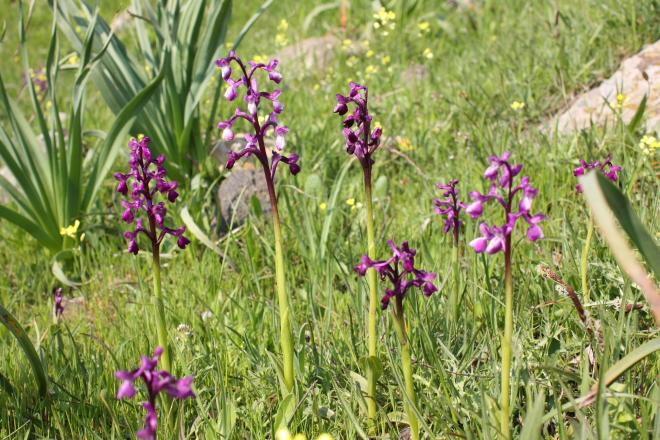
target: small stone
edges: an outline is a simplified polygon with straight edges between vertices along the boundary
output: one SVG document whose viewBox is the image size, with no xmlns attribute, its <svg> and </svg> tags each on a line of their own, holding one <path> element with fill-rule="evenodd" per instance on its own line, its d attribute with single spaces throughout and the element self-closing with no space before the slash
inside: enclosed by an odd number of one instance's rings
<svg viewBox="0 0 660 440">
<path fill-rule="evenodd" d="M 591 127 L 592 123 L 596 126 L 613 125 L 618 119 L 611 108 L 624 112 L 622 116 L 624 123 L 629 124 L 636 113 L 644 96 L 649 93 L 644 116 L 647 120 L 647 132 L 656 129 L 660 120 L 660 40 L 650 45 L 647 45 L 641 52 L 623 61 L 618 71 L 598 87 L 577 97 L 567 111 L 560 115 L 556 121 L 559 132 L 570 135 L 577 131 Z M 550 127 L 554 129 L 555 121 L 550 121 Z"/>
<path fill-rule="evenodd" d="M 418 64 L 414 64 L 403 72 L 401 76 L 403 82 L 408 83 L 424 81 L 430 77 L 430 69 L 424 65 Z"/>
<path fill-rule="evenodd" d="M 263 169 L 244 169 L 235 169 L 221 184 L 218 193 L 220 199 L 222 219 L 221 225 L 223 229 L 228 230 L 230 225 L 233 227 L 243 224 L 249 215 L 252 196 L 256 196 L 261 203 L 263 210 L 263 214 L 267 216 L 272 213 L 272 209 L 268 190 L 266 180 Z"/>
<path fill-rule="evenodd" d="M 405 427 L 405 428 L 401 430 L 399 436 L 399 440 L 411 440 L 412 436 L 411 429 L 410 427 Z"/>
</svg>

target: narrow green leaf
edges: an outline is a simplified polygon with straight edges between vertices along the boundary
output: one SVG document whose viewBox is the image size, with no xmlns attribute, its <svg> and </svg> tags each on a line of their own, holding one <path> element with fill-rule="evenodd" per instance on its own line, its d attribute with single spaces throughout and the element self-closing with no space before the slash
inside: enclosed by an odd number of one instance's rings
<svg viewBox="0 0 660 440">
<path fill-rule="evenodd" d="M 212 240 L 207 236 L 195 222 L 190 214 L 187 206 L 181 210 L 180 215 L 189 232 L 191 232 L 199 241 L 222 257 L 235 271 L 240 272 L 233 261 L 224 251 L 214 244 Z"/>
<path fill-rule="evenodd" d="M 601 174 L 597 174 L 598 178 L 598 183 L 609 206 L 623 229 L 630 237 L 656 275 L 660 277 L 660 248 L 655 244 L 655 240 L 643 225 L 627 197 L 620 191 L 618 187 Z"/>
<path fill-rule="evenodd" d="M 648 97 L 648 94 L 645 94 L 644 98 L 642 99 L 636 112 L 634 116 L 628 126 L 629 132 L 633 133 L 636 131 L 642 120 L 644 114 L 647 101 Z"/>
<path fill-rule="evenodd" d="M 334 377 L 332 381 L 335 391 L 335 393 L 339 399 L 340 403 L 349 419 L 352 423 L 359 436 L 365 440 L 369 440 L 367 435 L 362 428 L 356 416 L 350 406 L 346 401 L 343 392 L 339 387 L 336 382 Z"/>
<path fill-rule="evenodd" d="M 46 377 L 39 357 L 33 345 L 22 326 L 18 322 L 7 309 L 0 305 L 0 323 L 7 327 L 10 332 L 14 335 L 17 341 L 29 360 L 34 373 L 36 382 L 40 396 L 43 398 L 47 397 L 48 387 Z"/>
<path fill-rule="evenodd" d="M 61 241 L 55 241 L 51 235 L 50 235 L 39 226 L 26 217 L 0 204 L 0 218 L 3 218 L 18 226 L 23 229 L 36 239 L 40 243 L 51 251 L 56 251 L 60 249 L 62 245 Z"/>
</svg>

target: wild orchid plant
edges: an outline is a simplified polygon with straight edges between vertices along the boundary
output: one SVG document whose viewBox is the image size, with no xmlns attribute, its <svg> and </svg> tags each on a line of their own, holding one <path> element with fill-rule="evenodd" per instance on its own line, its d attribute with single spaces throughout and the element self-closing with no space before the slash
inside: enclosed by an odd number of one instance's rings
<svg viewBox="0 0 660 440">
<path fill-rule="evenodd" d="M 141 378 L 147 391 L 148 401 L 143 403 L 143 407 L 147 410 L 148 414 L 145 421 L 145 428 L 137 432 L 137 437 L 144 440 L 157 440 L 158 417 L 156 411 L 156 402 L 159 392 L 164 391 L 175 399 L 197 398 L 191 387 L 194 377 L 188 377 L 181 379 L 177 379 L 166 370 L 155 370 L 161 357 L 166 351 L 163 347 L 157 347 L 154 352 L 154 357 L 142 356 L 142 366 L 132 371 L 116 371 L 115 376 L 123 382 L 118 391 L 117 399 L 128 398 L 133 398 L 137 392 L 133 383 Z"/>
<path fill-rule="evenodd" d="M 373 261 L 376 257 L 375 232 L 373 208 L 372 187 L 372 168 L 374 161 L 371 157 L 380 144 L 382 132 L 382 128 L 378 127 L 373 130 L 371 128 L 372 117 L 368 110 L 368 87 L 351 81 L 351 89 L 348 96 L 336 95 L 338 102 L 333 112 L 343 116 L 348 112 L 348 104 L 352 102 L 355 106 L 353 113 L 343 121 L 344 128 L 342 132 L 346 140 L 346 152 L 357 157 L 363 169 L 366 202 L 367 220 L 367 254 Z M 377 325 L 378 291 L 376 270 L 370 270 L 368 276 L 370 291 L 370 299 L 368 329 L 369 345 L 369 357 L 377 359 Z M 367 392 L 372 397 L 376 396 L 376 381 L 375 373 L 370 368 L 367 372 Z M 368 416 L 373 419 L 376 415 L 376 404 L 373 398 L 368 401 Z"/>
<path fill-rule="evenodd" d="M 293 152 L 289 157 L 279 154 L 285 147 L 285 136 L 290 129 L 278 123 L 278 115 L 284 111 L 284 105 L 278 100 L 282 90 L 276 90 L 271 93 L 259 91 L 257 79 L 253 77 L 258 70 L 263 70 L 269 73 L 269 79 L 279 85 L 283 77 L 276 69 L 279 61 L 273 60 L 268 64 L 249 62 L 250 70 L 232 50 L 229 57 L 216 61 L 217 66 L 222 68 L 222 77 L 229 85 L 225 94 L 226 100 L 233 101 L 238 97 L 238 88 L 242 86 L 246 89 L 245 100 L 247 104 L 248 113 L 243 112 L 239 106 L 234 115 L 227 121 L 220 122 L 217 127 L 223 130 L 223 139 L 231 141 L 234 137 L 233 126 L 239 118 L 245 119 L 254 129 L 254 134 L 249 132 L 244 136 L 248 142 L 247 146 L 239 152 L 230 151 L 226 168 L 231 169 L 239 158 L 254 155 L 262 165 L 269 193 L 272 209 L 276 254 L 276 279 L 280 313 L 281 343 L 283 353 L 284 381 L 288 392 L 292 392 L 294 385 L 294 355 L 292 321 L 288 298 L 283 247 L 283 239 L 274 180 L 278 163 L 282 162 L 288 165 L 291 173 L 295 175 L 300 171 L 299 156 Z M 272 101 L 273 110 L 262 125 L 259 119 L 259 108 L 262 98 Z M 265 138 L 270 128 L 274 130 L 276 140 L 270 163 L 265 143 Z M 238 65 L 240 76 L 239 80 L 232 79 L 232 61 Z"/>
<path fill-rule="evenodd" d="M 145 136 L 140 142 L 133 138 L 128 144 L 131 151 L 131 157 L 129 164 L 131 170 L 128 174 L 116 173 L 114 177 L 119 183 L 117 191 L 125 196 L 129 193 L 128 182 L 132 177 L 136 180 L 133 184 L 133 189 L 130 194 L 134 202 L 121 201 L 126 210 L 121 218 L 128 224 L 133 223 L 140 210 L 146 211 L 149 224 L 145 228 L 143 219 L 137 219 L 137 227 L 133 232 L 124 232 L 124 237 L 130 240 L 128 250 L 136 256 L 140 250 L 136 239 L 141 232 L 151 240 L 154 278 L 154 296 L 153 301 L 156 315 L 158 342 L 163 349 L 162 357 L 164 368 L 172 372 L 172 366 L 167 334 L 167 322 L 164 309 L 161 279 L 160 252 L 160 247 L 167 234 L 177 237 L 178 248 L 185 249 L 191 241 L 182 234 L 186 231 L 185 225 L 175 230 L 164 225 L 167 209 L 164 202 L 155 203 L 154 200 L 159 193 L 167 198 L 170 203 L 174 203 L 179 195 L 177 191 L 178 183 L 174 181 L 169 183 L 165 180 L 166 172 L 164 165 L 166 158 L 164 154 L 154 159 L 149 148 L 150 138 Z M 155 185 L 151 187 L 152 181 Z"/>
<path fill-rule="evenodd" d="M 513 187 L 513 179 L 519 175 L 523 167 L 523 164 L 513 165 L 509 163 L 510 153 L 506 151 L 501 157 L 493 156 L 489 158 L 489 166 L 483 175 L 493 182 L 489 194 L 482 194 L 477 191 L 470 192 L 470 197 L 475 201 L 466 206 L 466 212 L 475 220 L 483 215 L 483 204 L 492 199 L 497 200 L 504 209 L 506 222 L 503 226 L 490 226 L 486 223 L 481 223 L 480 228 L 483 236 L 470 242 L 476 253 L 494 254 L 504 250 L 505 264 L 505 325 L 502 343 L 502 365 L 500 430 L 505 439 L 510 439 L 510 422 L 509 418 L 510 404 L 510 383 L 512 352 L 513 318 L 512 244 L 512 239 L 511 235 L 519 218 L 523 218 L 530 226 L 527 232 L 528 239 L 534 242 L 544 237 L 543 231 L 538 224 L 547 217 L 543 214 L 530 215 L 533 201 L 538 195 L 538 188 L 531 187 L 528 176 L 522 178 L 519 186 Z M 518 211 L 514 212 L 514 198 L 519 193 L 523 194 L 518 206 Z"/>
<path fill-rule="evenodd" d="M 459 258 L 459 244 L 460 228 L 463 223 L 459 216 L 461 209 L 467 206 L 459 200 L 458 196 L 460 192 L 456 187 L 460 180 L 451 180 L 448 185 L 436 184 L 439 189 L 444 190 L 443 197 L 448 198 L 442 201 L 435 199 L 434 203 L 436 206 L 436 213 L 439 215 L 446 215 L 445 224 L 443 231 L 445 233 L 452 231 L 454 238 L 454 244 L 452 252 L 452 270 L 454 278 L 454 283 L 452 291 L 452 299 L 451 301 L 454 320 L 457 321 L 459 308 L 460 271 Z"/>
<path fill-rule="evenodd" d="M 583 176 L 589 169 L 597 169 L 610 180 L 614 182 L 618 181 L 618 173 L 623 167 L 613 165 L 611 161 L 611 154 L 608 152 L 607 159 L 603 162 L 600 160 L 592 163 L 588 163 L 582 159 L 580 160 L 581 166 L 573 170 L 574 177 Z M 581 258 L 581 271 L 583 298 L 583 302 L 589 302 L 588 282 L 587 278 L 588 272 L 588 257 L 594 229 L 594 214 L 590 215 L 586 239 Z M 581 185 L 576 186 L 577 193 L 582 193 Z"/>
<path fill-rule="evenodd" d="M 388 260 L 373 261 L 369 255 L 363 254 L 362 263 L 354 268 L 360 276 L 365 276 L 369 269 L 376 271 L 382 280 L 388 279 L 393 287 L 386 289 L 385 295 L 381 300 L 381 309 L 386 310 L 392 301 L 394 305 L 391 309 L 394 326 L 401 348 L 402 365 L 407 393 L 414 405 L 418 404 L 414 385 L 412 369 L 411 349 L 407 331 L 404 313 L 403 302 L 409 290 L 413 287 L 422 288 L 425 296 L 430 296 L 438 290 L 432 282 L 438 275 L 415 268 L 415 260 L 416 250 L 410 248 L 406 240 L 399 249 L 391 239 L 388 243 L 393 251 L 393 256 Z M 412 440 L 420 439 L 419 430 L 419 424 L 415 412 L 406 401 L 405 406 L 411 428 Z"/>
<path fill-rule="evenodd" d="M 62 304 L 63 300 L 62 293 L 62 289 L 61 287 L 56 290 L 55 294 L 55 298 L 54 311 L 55 321 L 57 321 L 64 311 L 64 308 Z"/>
</svg>

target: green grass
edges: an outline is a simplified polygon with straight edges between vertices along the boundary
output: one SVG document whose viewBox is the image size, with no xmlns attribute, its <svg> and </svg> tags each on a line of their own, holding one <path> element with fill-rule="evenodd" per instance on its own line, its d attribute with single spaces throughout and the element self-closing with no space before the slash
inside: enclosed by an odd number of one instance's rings
<svg viewBox="0 0 660 440">
<path fill-rule="evenodd" d="M 421 1 L 406 14 L 407 2 L 394 2 L 398 28 L 385 37 L 373 30 L 371 1 L 353 0 L 346 33 L 340 30 L 337 8 L 320 14 L 305 35 L 301 25 L 316 3 L 277 0 L 238 50 L 242 58 L 275 53 L 276 28 L 283 18 L 290 22 L 289 41 L 333 31 L 340 39 L 369 40 L 375 55 L 358 54 L 351 68 L 346 63 L 351 55 L 340 50 L 332 70 L 306 72 L 295 66 L 284 66 L 282 122 L 291 127 L 286 150 L 301 154 L 302 173 L 295 177 L 281 172 L 279 189 L 298 362 L 298 400 L 315 384 L 293 417 L 290 430 L 311 435 L 329 431 L 339 439 L 354 439 L 373 428 L 375 436 L 397 438 L 401 425 L 404 399 L 397 343 L 388 312 L 382 314 L 379 355 L 385 366 L 378 397 L 381 416 L 372 428 L 360 389 L 360 357 L 366 355 L 367 284 L 352 271 L 365 249 L 364 209 L 351 209 L 346 199 L 364 202 L 361 168 L 343 152 L 340 117 L 332 114 L 335 93 L 347 93 L 349 78 L 365 80 L 373 97 L 370 113 L 385 126 L 385 145 L 399 149 L 395 136 L 409 139 L 414 149 L 404 151 L 428 178 L 399 156 L 383 149 L 375 155 L 377 238 L 381 257 L 388 255 L 387 239 L 409 240 L 418 253 L 419 267 L 439 273 L 439 286 L 450 282 L 451 237 L 444 235 L 432 201 L 440 196 L 433 183 L 459 178 L 462 195 L 489 187 L 482 175 L 489 155 L 509 151 L 541 191 L 534 208 L 550 216 L 542 225 L 548 238 L 533 245 L 523 238 L 524 228 L 515 230 L 514 270 L 515 294 L 513 421 L 516 439 L 535 400 L 545 398 L 544 414 L 586 393 L 601 373 L 624 355 L 655 336 L 656 327 L 646 310 L 626 314 L 602 303 L 588 308 L 593 318 L 602 321 L 606 350 L 601 356 L 570 302 L 535 272 L 539 262 L 551 267 L 580 292 L 580 254 L 586 235 L 588 214 L 584 198 L 575 194 L 572 171 L 580 158 L 599 160 L 611 151 L 614 163 L 624 166 L 620 182 L 653 235 L 658 231 L 657 167 L 651 160 L 633 183 L 630 179 L 641 152 L 620 127 L 593 130 L 570 137 L 552 136 L 540 128 L 578 94 L 614 73 L 621 59 L 660 37 L 660 2 L 627 0 L 532 2 L 513 0 L 475 2 L 475 7 L 456 9 L 446 2 Z M 0 328 L 0 372 L 16 390 L 13 396 L 0 387 L 0 438 L 131 439 L 143 423 L 142 394 L 130 401 L 117 401 L 114 370 L 135 368 L 142 354 L 152 354 L 155 344 L 149 259 L 127 254 L 115 185 L 109 178 L 93 215 L 83 219 L 84 241 L 65 271 L 84 285 L 64 295 L 85 300 L 69 307 L 61 326 L 51 326 L 54 289 L 60 285 L 51 273 L 50 258 L 25 232 L 0 222 L 0 303 L 17 316 L 42 354 L 53 393 L 47 403 L 40 400 L 26 359 L 7 330 Z M 185 252 L 166 241 L 163 277 L 177 376 L 194 375 L 198 399 L 179 406 L 186 438 L 269 438 L 278 406 L 279 386 L 269 352 L 278 356 L 278 317 L 274 283 L 274 244 L 269 220 L 253 216 L 248 226 L 222 241 L 242 273 L 231 271 L 212 251 L 195 241 Z M 500 334 L 503 328 L 503 256 L 478 256 L 466 244 L 478 234 L 478 222 L 466 218 L 460 258 L 467 282 L 457 323 L 451 319 L 448 287 L 428 299 L 413 291 L 406 300 L 420 409 L 431 438 L 497 438 L 499 390 Z M 601 405 L 563 414 L 543 425 L 543 438 L 583 439 L 660 439 L 657 419 L 659 358 L 653 354 L 621 378 L 611 391 L 626 394 L 600 401 Z M 598 233 L 588 261 L 592 301 L 605 302 L 622 296 L 625 302 L 643 302 L 643 296 L 619 268 Z M 11 59 L 15 46 L 17 4 L 1 0 L 0 10 L 7 11 L 8 34 L 2 49 L 2 74 L 20 85 L 20 72 Z M 45 2 L 39 1 L 29 39 L 36 67 L 45 53 L 51 18 Z M 108 129 L 112 118 L 99 97 L 89 101 L 91 128 Z M 251 1 L 236 7 L 229 40 L 262 2 Z M 401 73 L 415 63 L 428 67 L 431 77 L 416 83 L 404 84 Z M 181 323 L 193 327 L 195 338 L 187 339 L 175 329 Z M 102 2 L 102 13 L 109 20 L 119 4 Z M 587 364 L 586 346 L 596 351 L 596 366 Z M 417 24 L 429 21 L 431 31 L 419 38 Z M 294 185 L 319 198 L 312 200 L 284 185 Z M 527 104 L 521 113 L 509 108 L 514 99 Z M 233 114 L 231 105 L 223 101 L 220 118 Z M 214 317 L 204 322 L 201 315 L 212 310 Z M 431 59 L 421 56 L 427 47 L 435 56 Z M 367 80 L 368 65 L 379 67 Z M 179 438 L 162 430 L 162 438 Z M 125 158 L 114 169 L 126 169 Z"/>
</svg>

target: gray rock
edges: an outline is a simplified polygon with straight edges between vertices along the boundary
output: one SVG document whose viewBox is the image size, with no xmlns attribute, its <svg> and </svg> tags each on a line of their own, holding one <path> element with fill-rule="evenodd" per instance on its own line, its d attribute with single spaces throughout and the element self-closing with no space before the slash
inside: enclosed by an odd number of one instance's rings
<svg viewBox="0 0 660 440">
<path fill-rule="evenodd" d="M 222 217 L 223 221 L 222 228 L 226 230 L 231 226 L 235 227 L 244 223 L 249 215 L 252 196 L 256 196 L 261 203 L 263 210 L 263 214 L 267 216 L 271 214 L 272 210 L 266 181 L 263 169 L 236 169 L 221 183 L 218 194 L 220 200 Z"/>
<path fill-rule="evenodd" d="M 430 69 L 424 65 L 418 64 L 414 64 L 403 72 L 401 75 L 401 79 L 406 83 L 419 82 L 426 80 L 430 77 Z"/>
<path fill-rule="evenodd" d="M 405 428 L 401 430 L 399 436 L 399 440 L 409 440 L 412 438 L 412 434 L 411 429 L 410 427 L 405 427 Z"/>
<path fill-rule="evenodd" d="M 335 36 L 331 34 L 327 34 L 321 37 L 313 37 L 302 40 L 296 43 L 285 47 L 272 57 L 279 60 L 283 70 L 295 68 L 299 70 L 301 61 L 307 70 L 313 69 L 318 70 L 324 70 L 331 64 L 335 57 L 335 49 L 339 43 L 339 39 Z"/>
<path fill-rule="evenodd" d="M 611 107 L 617 109 L 618 101 L 617 97 L 621 92 L 625 97 L 622 103 L 623 119 L 624 123 L 630 123 L 636 112 L 645 94 L 649 94 L 646 106 L 645 115 L 648 131 L 656 130 L 660 121 L 660 40 L 650 45 L 647 45 L 641 52 L 623 61 L 618 71 L 599 86 L 578 97 L 567 110 L 550 124 L 553 129 L 556 122 L 559 132 L 566 134 L 571 134 L 582 129 L 591 127 L 592 123 L 597 126 L 611 125 L 618 120 Z"/>
</svg>

